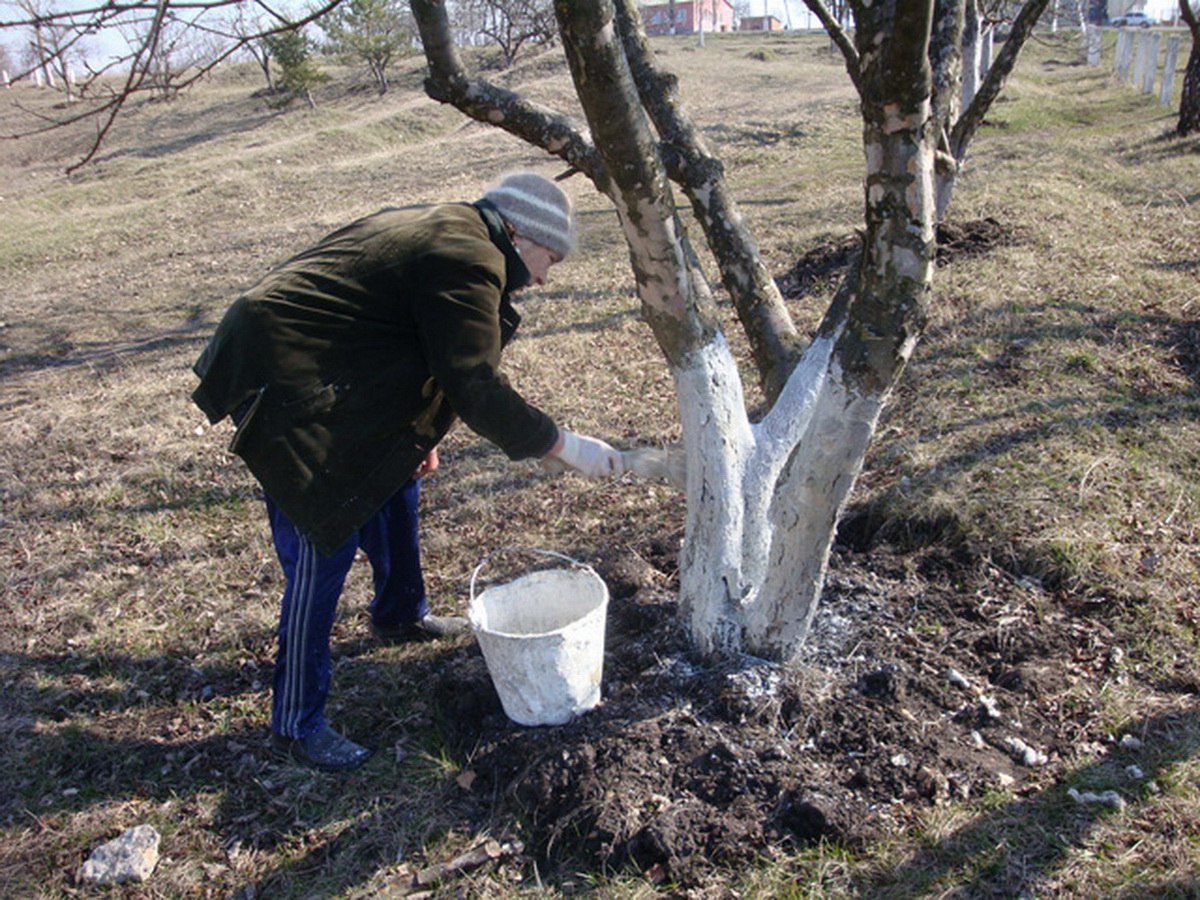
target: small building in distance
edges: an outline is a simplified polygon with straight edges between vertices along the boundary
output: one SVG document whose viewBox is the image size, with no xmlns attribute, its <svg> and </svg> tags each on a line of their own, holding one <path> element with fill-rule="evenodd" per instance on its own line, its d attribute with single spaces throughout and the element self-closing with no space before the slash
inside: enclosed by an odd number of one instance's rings
<svg viewBox="0 0 1200 900">
<path fill-rule="evenodd" d="M 722 32 L 734 30 L 735 15 L 733 7 L 729 0 L 676 0 L 675 4 L 661 3 L 648 4 L 641 7 L 641 14 L 646 33 L 652 36 L 657 35 L 694 33 L 702 29 L 706 32 Z M 674 5 L 674 26 L 673 30 L 670 13 Z"/>
<path fill-rule="evenodd" d="M 741 18 L 739 24 L 739 30 L 746 31 L 769 31 L 771 32 L 783 30 L 783 24 L 777 17 L 770 15 L 763 16 L 746 16 Z"/>
</svg>

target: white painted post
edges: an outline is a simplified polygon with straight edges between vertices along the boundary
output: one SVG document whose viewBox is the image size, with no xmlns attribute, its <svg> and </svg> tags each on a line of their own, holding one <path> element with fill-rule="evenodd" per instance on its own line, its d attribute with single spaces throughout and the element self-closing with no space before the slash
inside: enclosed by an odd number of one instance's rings
<svg viewBox="0 0 1200 900">
<path fill-rule="evenodd" d="M 1131 83 L 1136 88 L 1140 88 L 1144 81 L 1144 76 L 1147 60 L 1147 35 L 1144 33 L 1139 33 L 1136 38 L 1134 44 L 1134 58 L 1133 71 Z"/>
<path fill-rule="evenodd" d="M 1156 31 L 1150 34 L 1143 35 L 1143 41 L 1146 47 L 1146 64 L 1141 89 L 1143 94 L 1152 94 L 1156 76 L 1160 42 L 1160 34 Z"/>
<path fill-rule="evenodd" d="M 1130 75 L 1133 47 L 1132 33 L 1122 28 L 1117 34 L 1116 55 L 1116 74 L 1119 82 L 1127 84 L 1130 80 Z"/>
<path fill-rule="evenodd" d="M 36 87 L 41 88 L 45 86 L 44 76 L 40 68 L 34 71 L 34 78 Z"/>
<path fill-rule="evenodd" d="M 1095 26 L 1088 26 L 1086 30 L 1087 40 L 1087 64 L 1090 66 L 1098 66 L 1101 60 L 1102 32 L 1100 28 Z"/>
<path fill-rule="evenodd" d="M 1168 40 L 1163 70 L 1159 99 L 1161 105 L 1166 106 L 1172 105 L 1173 84 L 1176 70 L 1180 39 L 1179 35 L 1172 35 Z"/>
<path fill-rule="evenodd" d="M 11 89 L 11 81 L 10 76 L 8 70 L 3 70 L 3 81 L 5 89 Z"/>
</svg>

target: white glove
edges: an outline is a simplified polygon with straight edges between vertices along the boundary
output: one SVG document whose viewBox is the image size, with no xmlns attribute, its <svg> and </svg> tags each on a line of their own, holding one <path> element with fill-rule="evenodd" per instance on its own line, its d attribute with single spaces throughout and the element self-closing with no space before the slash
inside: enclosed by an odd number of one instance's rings
<svg viewBox="0 0 1200 900">
<path fill-rule="evenodd" d="M 562 447 L 545 458 L 544 464 L 549 471 L 558 467 L 554 463 L 560 463 L 586 477 L 593 478 L 614 478 L 623 474 L 624 468 L 621 454 L 610 445 L 601 440 L 574 433 L 565 429 L 559 429 L 562 440 Z"/>
</svg>

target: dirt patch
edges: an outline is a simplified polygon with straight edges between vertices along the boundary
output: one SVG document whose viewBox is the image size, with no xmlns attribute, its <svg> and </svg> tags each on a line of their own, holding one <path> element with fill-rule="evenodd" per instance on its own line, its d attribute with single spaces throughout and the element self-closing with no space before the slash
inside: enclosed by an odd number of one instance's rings
<svg viewBox="0 0 1200 900">
<path fill-rule="evenodd" d="M 669 553 L 612 560 L 599 567 L 612 591 L 601 707 L 565 726 L 523 729 L 506 720 L 477 648 L 465 649 L 430 675 L 443 727 L 467 774 L 457 780 L 455 800 L 480 828 L 500 820 L 521 822 L 529 853 L 591 868 L 633 866 L 656 879 L 692 884 L 713 866 L 738 864 L 821 839 L 856 847 L 902 820 L 916 806 L 977 797 L 997 788 L 1041 785 L 1052 778 L 1086 724 L 1062 708 L 1063 693 L 1090 671 L 1108 666 L 1107 643 L 1093 621 L 1084 626 L 1033 584 L 1019 584 L 987 564 L 951 560 L 938 548 L 898 556 L 876 547 L 868 558 L 844 548 L 836 552 L 814 633 L 801 664 L 785 668 L 746 658 L 706 667 L 691 655 L 675 614 Z"/>
<path fill-rule="evenodd" d="M 824 241 L 801 256 L 787 273 L 776 280 L 780 290 L 786 298 L 797 298 L 833 288 L 843 275 L 846 268 L 859 252 L 861 240 L 857 233 Z M 1021 240 L 1019 230 L 1004 224 L 991 217 L 961 222 L 946 222 L 937 226 L 937 265 L 946 265 L 956 260 L 983 254 L 997 247 Z"/>
</svg>

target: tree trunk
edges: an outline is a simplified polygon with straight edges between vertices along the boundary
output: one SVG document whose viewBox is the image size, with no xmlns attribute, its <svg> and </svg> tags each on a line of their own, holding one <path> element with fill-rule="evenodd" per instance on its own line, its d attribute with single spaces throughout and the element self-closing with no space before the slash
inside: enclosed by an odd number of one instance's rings
<svg viewBox="0 0 1200 900">
<path fill-rule="evenodd" d="M 1013 70 L 1025 42 L 1032 36 L 1036 24 L 1050 0 L 1026 0 L 1013 22 L 1008 38 L 993 64 L 989 61 L 978 90 L 972 100 L 950 130 L 947 151 L 954 164 L 939 164 L 936 190 L 936 221 L 942 221 L 948 210 L 958 174 L 962 167 L 971 141 Z M 979 43 L 986 48 L 988 31 Z"/>
<path fill-rule="evenodd" d="M 861 97 L 866 164 L 865 195 L 866 225 L 861 255 L 765 418 L 751 424 L 736 361 L 719 329 L 715 305 L 677 213 L 670 181 L 684 184 L 715 254 L 732 252 L 709 232 L 729 225 L 736 208 L 697 200 L 724 187 L 719 167 L 680 112 L 672 80 L 655 72 L 629 23 L 637 16 L 623 0 L 619 17 L 611 0 L 556 0 L 555 11 L 575 86 L 592 139 L 572 122 L 505 90 L 465 77 L 451 41 L 443 0 L 412 0 L 430 68 L 427 91 L 478 119 L 503 128 L 582 170 L 613 202 L 628 247 L 642 309 L 675 382 L 687 462 L 687 520 L 680 569 L 680 611 L 695 646 L 708 657 L 740 652 L 782 662 L 793 658 L 804 643 L 817 607 L 838 518 L 855 482 L 887 396 L 900 375 L 924 326 L 933 270 L 937 147 L 963 151 L 1007 72 L 999 62 L 964 118 L 947 134 L 958 94 L 954 0 L 939 0 L 935 41 L 933 0 L 855 5 L 854 45 L 840 28 L 834 36 Z M 1017 21 L 1035 19 L 1048 0 L 1029 0 Z M 740 268 L 720 259 L 723 274 Z M 743 241 L 742 250 L 756 255 L 752 241 Z M 805 0 L 819 15 L 821 0 Z"/>
<path fill-rule="evenodd" d="M 1181 137 L 1200 132 L 1200 22 L 1189 4 L 1189 0 L 1179 0 L 1181 17 L 1190 30 L 1192 41 L 1191 48 L 1184 74 L 1179 113 L 1176 129 L 1177 134 Z"/>
<path fill-rule="evenodd" d="M 860 271 L 845 287 L 769 413 L 759 424 L 750 424 L 736 363 L 716 325 L 711 298 L 700 275 L 688 264 L 692 256 L 674 211 L 669 182 L 625 56 L 613 38 L 609 4 L 560 3 L 555 6 L 576 88 L 610 180 L 602 186 L 615 203 L 630 252 L 645 315 L 666 357 L 675 382 L 688 464 L 688 511 L 681 571 L 680 607 L 694 644 L 707 657 L 743 652 L 773 660 L 790 660 L 802 647 L 815 613 L 837 520 L 857 476 L 886 395 L 903 367 L 920 329 L 932 271 L 932 166 L 934 146 L 927 53 L 931 13 L 900 20 L 881 17 L 870 34 L 891 50 L 891 29 L 900 29 L 895 43 L 917 41 L 910 57 L 895 54 L 864 67 L 874 75 L 875 93 L 863 95 L 864 125 L 868 140 L 867 242 Z"/>
<path fill-rule="evenodd" d="M 982 31 L 982 19 L 979 7 L 979 0 L 964 0 L 964 24 L 962 42 L 962 92 L 961 108 L 969 108 L 978 89 L 981 73 Z"/>
</svg>

